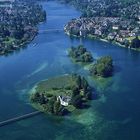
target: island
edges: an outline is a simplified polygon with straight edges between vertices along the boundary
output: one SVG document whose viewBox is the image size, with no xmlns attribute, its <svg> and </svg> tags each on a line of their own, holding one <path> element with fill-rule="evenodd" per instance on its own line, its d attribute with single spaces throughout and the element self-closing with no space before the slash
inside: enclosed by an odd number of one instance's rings
<svg viewBox="0 0 140 140">
<path fill-rule="evenodd" d="M 11 0 L 4 2 L 0 2 L 0 45 L 0 55 L 2 55 L 9 54 L 9 53 L 21 48 L 34 39 L 35 36 L 37 35 L 38 31 L 37 25 L 41 22 L 44 22 L 46 19 L 46 13 L 43 9 L 43 8 L 39 3 L 34 1 L 34 0 L 29 1 L 25 0 Z"/>
<path fill-rule="evenodd" d="M 92 76 L 93 75 L 94 77 L 94 75 L 103 77 L 107 77 L 112 76 L 113 70 L 113 61 L 111 57 L 109 56 L 105 56 L 100 58 L 95 62 L 97 63 L 92 64 L 90 68 L 90 72 Z"/>
<path fill-rule="evenodd" d="M 92 54 L 88 51 L 87 50 L 83 45 L 79 45 L 78 47 L 71 47 L 68 52 L 69 57 L 71 57 L 74 62 L 79 62 L 83 64 L 88 63 L 89 65 L 88 70 L 89 70 L 91 75 L 94 76 L 94 75 L 102 77 L 108 77 L 112 76 L 113 70 L 113 61 L 111 56 L 105 56 L 100 58 L 96 60 L 93 58 Z M 137 45 L 138 43 L 137 39 L 134 43 L 134 45 Z M 94 62 L 92 61 L 95 60 Z"/>
<path fill-rule="evenodd" d="M 74 19 L 70 20 L 64 27 L 65 33 L 71 36 L 81 37 L 85 37 L 93 39 L 99 39 L 103 41 L 106 41 L 111 42 L 123 47 L 130 48 L 134 50 L 140 50 L 140 44 L 136 45 L 133 45 L 133 43 L 136 39 L 140 40 L 140 16 L 139 12 L 140 10 L 139 6 L 140 4 L 139 0 L 111 0 L 113 1 L 107 0 L 60 0 L 61 2 L 65 2 L 70 4 L 81 10 L 82 14 L 81 17 Z"/>
<path fill-rule="evenodd" d="M 72 59 L 73 60 L 76 62 L 86 63 L 90 63 L 93 62 L 93 58 L 91 53 L 88 51 L 87 50 L 83 45 L 80 45 L 76 47 L 71 47 L 68 52 L 68 54 Z"/>
<path fill-rule="evenodd" d="M 79 75 L 75 74 L 66 74 L 68 75 L 64 75 L 49 79 L 38 83 L 35 89 L 34 93 L 31 93 L 30 98 L 31 105 L 35 108 L 39 110 L 49 114 L 60 115 L 65 115 L 75 110 L 76 109 L 80 109 L 85 107 L 87 101 L 91 99 L 92 99 L 92 89 L 85 78 Z"/>
</svg>

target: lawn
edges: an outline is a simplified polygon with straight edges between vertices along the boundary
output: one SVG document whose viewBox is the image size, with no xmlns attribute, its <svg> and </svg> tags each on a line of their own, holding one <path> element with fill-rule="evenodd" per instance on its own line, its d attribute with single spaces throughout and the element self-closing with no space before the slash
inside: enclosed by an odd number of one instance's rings
<svg viewBox="0 0 140 140">
<path fill-rule="evenodd" d="M 135 37 L 127 37 L 129 38 L 125 38 L 131 42 Z M 140 39 L 140 36 L 137 37 Z"/>
</svg>

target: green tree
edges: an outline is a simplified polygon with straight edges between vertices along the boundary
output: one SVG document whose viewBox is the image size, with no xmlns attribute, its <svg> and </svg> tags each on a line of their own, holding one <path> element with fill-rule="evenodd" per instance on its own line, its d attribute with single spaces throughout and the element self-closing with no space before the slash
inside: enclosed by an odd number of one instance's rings
<svg viewBox="0 0 140 140">
<path fill-rule="evenodd" d="M 81 107 L 82 103 L 82 96 L 81 95 L 77 95 L 73 97 L 71 102 L 74 107 L 79 108 Z"/>
<path fill-rule="evenodd" d="M 40 93 L 38 92 L 36 93 L 31 95 L 31 99 L 30 97 L 31 102 L 35 103 L 39 103 L 40 97 Z"/>
<path fill-rule="evenodd" d="M 83 91 L 86 91 L 88 87 L 88 83 L 86 79 L 83 77 L 81 81 L 81 88 L 85 90 Z"/>
<path fill-rule="evenodd" d="M 72 98 L 80 94 L 79 88 L 74 86 L 73 88 L 72 86 Z"/>
<path fill-rule="evenodd" d="M 54 112 L 54 103 L 55 103 L 57 99 L 56 96 L 52 96 L 54 97 L 51 97 L 47 104 L 47 111 L 53 114 Z"/>
<path fill-rule="evenodd" d="M 109 56 L 104 56 L 106 57 L 101 57 L 101 58 L 97 60 L 97 62 L 93 65 L 92 66 L 90 70 L 91 74 L 100 76 L 105 77 L 111 76 L 113 71 L 113 61 L 111 57 Z"/>
<path fill-rule="evenodd" d="M 46 99 L 44 95 L 45 94 L 41 94 L 38 102 L 41 104 L 45 104 L 46 103 Z"/>
<path fill-rule="evenodd" d="M 55 111 L 53 111 L 55 115 L 62 115 L 63 114 L 62 110 L 63 112 L 63 108 L 59 100 L 57 101 L 55 101 L 53 110 Z"/>
<path fill-rule="evenodd" d="M 132 40 L 131 47 L 134 48 L 140 48 L 140 41 L 138 37 L 138 36 Z"/>
</svg>

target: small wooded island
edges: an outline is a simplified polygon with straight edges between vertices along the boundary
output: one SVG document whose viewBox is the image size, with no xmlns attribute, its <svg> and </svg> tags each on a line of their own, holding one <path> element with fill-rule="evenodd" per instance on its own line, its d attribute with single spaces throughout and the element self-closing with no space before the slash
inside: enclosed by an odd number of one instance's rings
<svg viewBox="0 0 140 140">
<path fill-rule="evenodd" d="M 85 78 L 76 74 L 71 74 L 73 75 L 65 75 L 49 79 L 50 80 L 43 81 L 38 84 L 35 90 L 35 93 L 32 93 L 30 97 L 30 100 L 33 107 L 46 113 L 58 115 L 65 115 L 69 112 L 71 112 L 78 108 L 84 108 L 86 102 L 92 98 L 92 89 Z"/>
<path fill-rule="evenodd" d="M 79 45 L 78 47 L 71 47 L 69 50 L 68 55 L 76 62 L 88 63 L 93 62 L 93 58 L 91 53 L 88 51 L 87 50 L 83 45 Z"/>
<path fill-rule="evenodd" d="M 83 45 L 80 45 L 76 47 L 71 47 L 69 51 L 69 57 L 71 57 L 74 62 L 78 62 L 91 64 L 90 65 L 90 66 L 89 70 L 92 76 L 96 75 L 97 76 L 104 77 L 108 77 L 112 76 L 113 70 L 113 61 L 111 56 L 105 56 L 100 58 L 96 60 L 93 58 L 92 54 L 88 51 L 87 50 Z M 94 62 L 92 61 L 95 60 Z"/>
<path fill-rule="evenodd" d="M 109 56 L 105 56 L 100 58 L 95 62 L 97 63 L 92 64 L 90 70 L 91 75 L 94 75 L 103 77 L 107 77 L 112 76 L 113 70 L 113 61 L 111 57 Z"/>
</svg>

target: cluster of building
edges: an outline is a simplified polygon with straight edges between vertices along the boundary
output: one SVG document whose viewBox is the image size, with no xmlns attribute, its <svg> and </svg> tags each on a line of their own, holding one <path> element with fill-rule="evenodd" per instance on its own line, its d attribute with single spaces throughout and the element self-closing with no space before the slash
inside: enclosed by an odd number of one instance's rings
<svg viewBox="0 0 140 140">
<path fill-rule="evenodd" d="M 12 8 L 13 6 L 13 2 L 14 4 L 15 0 L 0 0 L 0 7 L 3 8 Z"/>
<path fill-rule="evenodd" d="M 133 18 L 137 18 L 138 14 L 140 14 L 140 1 L 138 0 L 60 0 L 63 1 L 68 2 L 73 5 L 80 9 L 83 13 L 84 16 L 100 16 L 104 17 L 108 16 L 113 17 L 123 17 L 132 19 Z"/>
<path fill-rule="evenodd" d="M 92 36 L 104 39 L 109 40 L 115 41 L 123 45 L 129 46 L 131 41 L 137 36 L 140 36 L 140 1 L 138 0 L 121 1 L 119 0 L 72 0 L 68 3 L 71 3 L 82 11 L 82 15 L 80 18 L 71 20 L 64 28 L 67 34 L 71 35 L 82 36 Z"/>
<path fill-rule="evenodd" d="M 26 2 L 25 0 L 20 1 L 8 0 L 5 1 L 3 0 L 5 4 L 11 3 L 12 5 L 12 7 L 0 7 L 0 54 L 4 54 L 12 51 L 16 49 L 21 47 L 33 39 L 37 33 L 37 29 L 36 25 L 40 22 L 44 21 L 46 18 L 46 14 L 44 10 L 43 12 L 42 6 L 39 5 L 35 3 Z"/>
<path fill-rule="evenodd" d="M 80 18 L 71 20 L 67 25 L 65 25 L 64 29 L 66 32 L 66 33 L 70 35 L 83 36 L 85 37 L 91 35 L 91 36 L 95 36 L 103 39 L 110 40 L 114 40 L 122 44 L 124 44 L 130 38 L 134 38 L 132 37 L 139 36 L 140 34 L 140 18 L 139 16 L 139 21 L 136 21 L 138 22 L 134 24 L 133 20 L 124 19 L 116 17 L 93 17 L 91 18 Z"/>
</svg>

